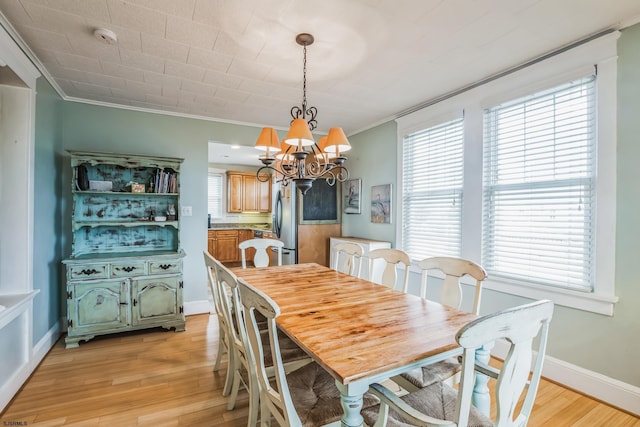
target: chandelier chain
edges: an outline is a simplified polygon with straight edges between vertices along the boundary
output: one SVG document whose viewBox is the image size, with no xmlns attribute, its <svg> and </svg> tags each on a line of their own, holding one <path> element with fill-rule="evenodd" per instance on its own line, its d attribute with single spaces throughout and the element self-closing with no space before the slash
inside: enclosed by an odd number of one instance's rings
<svg viewBox="0 0 640 427">
<path fill-rule="evenodd" d="M 307 61 L 307 48 L 306 43 L 303 47 L 303 100 L 302 104 L 303 110 L 303 118 L 305 118 L 305 115 L 304 110 L 305 112 L 307 108 L 306 87 L 306 83 Z"/>
</svg>

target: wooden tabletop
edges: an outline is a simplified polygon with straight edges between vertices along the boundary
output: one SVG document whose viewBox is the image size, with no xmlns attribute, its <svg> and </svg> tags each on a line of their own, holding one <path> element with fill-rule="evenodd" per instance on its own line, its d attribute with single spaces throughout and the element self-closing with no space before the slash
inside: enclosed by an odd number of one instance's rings
<svg viewBox="0 0 640 427">
<path fill-rule="evenodd" d="M 280 306 L 281 314 L 277 320 L 280 328 L 339 381 L 344 384 L 396 370 L 435 355 L 458 348 L 454 338 L 458 329 L 476 316 L 410 295 L 315 264 L 298 264 L 278 267 L 239 269 L 232 269 L 236 275 L 267 294 Z"/>
</svg>

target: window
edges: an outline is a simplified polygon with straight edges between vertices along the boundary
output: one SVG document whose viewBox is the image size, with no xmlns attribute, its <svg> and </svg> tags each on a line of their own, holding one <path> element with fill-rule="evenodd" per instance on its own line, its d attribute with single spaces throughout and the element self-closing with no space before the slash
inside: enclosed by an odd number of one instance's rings
<svg viewBox="0 0 640 427">
<path fill-rule="evenodd" d="M 617 90 L 617 31 L 569 49 L 472 86 L 468 89 L 439 97 L 438 101 L 397 119 L 398 195 L 397 247 L 408 250 L 414 261 L 435 254 L 453 254 L 482 264 L 488 272 L 483 288 L 534 299 L 552 299 L 556 304 L 611 316 L 618 298 L 615 294 Z M 462 157 L 461 186 L 455 177 L 443 177 L 429 160 L 437 132 L 444 129 L 463 111 L 462 154 L 450 146 L 451 158 Z M 425 202 L 417 197 L 439 189 L 465 196 L 455 205 L 461 210 L 436 210 L 434 201 Z M 438 235 L 428 234 L 458 223 L 446 233 L 459 233 L 458 243 L 440 241 Z M 415 139 L 416 148 L 428 151 L 412 153 L 410 148 Z M 451 185 L 437 186 L 438 178 Z M 449 166 L 444 171 L 449 172 L 456 167 Z"/>
<path fill-rule="evenodd" d="M 403 249 L 415 260 L 437 255 L 459 256 L 461 243 L 461 216 L 463 173 L 463 119 L 459 118 L 403 137 L 403 168 L 402 201 L 403 219 L 402 223 Z"/>
<path fill-rule="evenodd" d="M 558 87 L 485 110 L 484 117 L 484 188 L 482 262 L 490 275 L 588 291 L 593 290 L 595 185 L 595 76 L 591 76 Z"/>
<path fill-rule="evenodd" d="M 223 178 L 221 174 L 211 174 L 211 172 L 208 176 L 208 214 L 213 218 L 222 218 L 222 188 Z"/>
</svg>

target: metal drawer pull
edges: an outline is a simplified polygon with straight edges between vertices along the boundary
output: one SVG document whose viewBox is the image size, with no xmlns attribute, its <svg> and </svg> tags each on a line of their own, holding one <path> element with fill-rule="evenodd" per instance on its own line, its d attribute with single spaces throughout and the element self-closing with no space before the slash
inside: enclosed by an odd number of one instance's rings
<svg viewBox="0 0 640 427">
<path fill-rule="evenodd" d="M 130 266 L 126 266 L 128 267 L 123 267 L 122 270 L 124 270 L 126 272 L 130 272 L 136 269 L 138 267 Z"/>
<path fill-rule="evenodd" d="M 173 265 L 171 264 L 160 264 L 159 267 L 160 268 L 164 270 L 166 270 L 173 267 Z"/>
<path fill-rule="evenodd" d="M 80 271 L 80 274 L 89 275 L 101 273 L 99 271 L 95 269 L 87 270 L 88 269 L 84 269 Z"/>
</svg>

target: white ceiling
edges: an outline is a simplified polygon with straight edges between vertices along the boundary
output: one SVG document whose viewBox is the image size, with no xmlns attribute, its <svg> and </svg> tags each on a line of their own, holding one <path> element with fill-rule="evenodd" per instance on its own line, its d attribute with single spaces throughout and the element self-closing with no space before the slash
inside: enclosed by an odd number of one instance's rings
<svg viewBox="0 0 640 427">
<path fill-rule="evenodd" d="M 65 99 L 104 103 L 262 126 L 288 127 L 290 107 L 302 103 L 302 47 L 295 43 L 295 34 L 310 31 L 317 41 L 308 48 L 307 96 L 309 105 L 318 107 L 318 131 L 326 133 L 331 126 L 342 126 L 348 135 L 390 119 L 428 101 L 606 29 L 620 28 L 640 21 L 640 0 L 324 0 L 315 2 L 295 0 L 0 0 L 1 21 L 8 22 L 45 69 L 45 73 Z M 95 28 L 108 28 L 117 34 L 118 42 L 110 46 L 92 35 Z"/>
<path fill-rule="evenodd" d="M 248 146 L 232 145 L 210 141 L 208 144 L 208 163 L 242 165 L 258 167 L 262 165 L 259 159 L 259 155 L 264 155 L 264 151 L 260 151 L 252 146 Z"/>
</svg>

